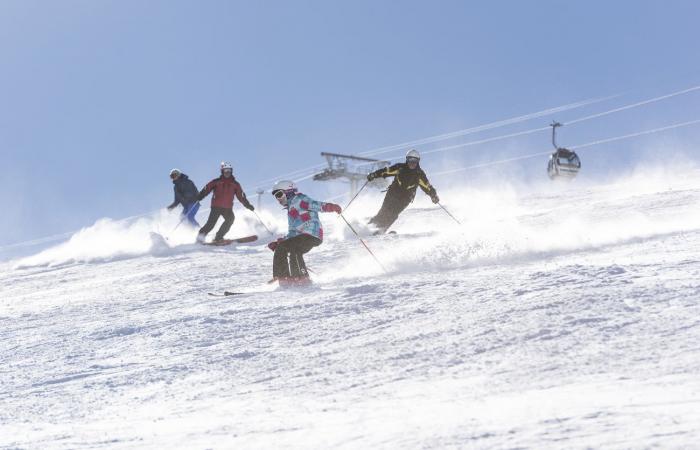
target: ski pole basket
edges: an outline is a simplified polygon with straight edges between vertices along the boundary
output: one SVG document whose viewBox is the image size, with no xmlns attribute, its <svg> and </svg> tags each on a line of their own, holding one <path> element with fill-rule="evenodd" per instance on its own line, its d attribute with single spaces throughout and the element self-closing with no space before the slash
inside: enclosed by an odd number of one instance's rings
<svg viewBox="0 0 700 450">
<path fill-rule="evenodd" d="M 577 154 L 573 151 L 562 147 L 558 147 L 556 143 L 556 128 L 563 125 L 557 122 L 551 123 L 552 129 L 552 143 L 555 149 L 555 151 L 550 155 L 547 170 L 550 179 L 572 179 L 576 177 L 581 167 L 581 161 Z"/>
</svg>

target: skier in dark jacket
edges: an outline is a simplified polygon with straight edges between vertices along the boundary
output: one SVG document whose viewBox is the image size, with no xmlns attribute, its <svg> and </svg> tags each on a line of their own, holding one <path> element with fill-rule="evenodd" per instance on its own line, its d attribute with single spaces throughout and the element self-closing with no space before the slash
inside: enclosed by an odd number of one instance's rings
<svg viewBox="0 0 700 450">
<path fill-rule="evenodd" d="M 172 179 L 174 192 L 174 201 L 166 209 L 171 210 L 181 204 L 183 208 L 182 214 L 188 221 L 192 225 L 199 228 L 200 226 L 195 217 L 200 205 L 198 201 L 198 191 L 196 186 L 187 176 L 177 169 L 173 169 L 170 173 L 170 178 Z"/>
<path fill-rule="evenodd" d="M 374 224 L 377 228 L 376 234 L 385 233 L 390 226 L 395 222 L 401 212 L 413 201 L 418 186 L 432 199 L 433 203 L 439 203 L 439 198 L 435 189 L 429 182 L 425 173 L 419 166 L 420 156 L 416 150 L 411 150 L 406 154 L 406 163 L 398 163 L 371 173 L 367 176 L 368 182 L 377 178 L 394 177 L 394 180 L 388 189 L 382 205 L 377 215 L 372 218 L 369 223 Z"/>
<path fill-rule="evenodd" d="M 224 221 L 215 236 L 214 241 L 221 241 L 230 229 L 235 219 L 233 208 L 234 197 L 237 197 L 244 207 L 252 211 L 255 210 L 253 206 L 248 200 L 240 185 L 236 180 L 232 173 L 232 167 L 229 163 L 221 162 L 221 176 L 209 182 L 198 194 L 198 200 L 202 200 L 211 192 L 213 192 L 210 214 L 206 223 L 199 231 L 197 242 L 203 242 L 206 236 L 215 226 L 220 216 L 224 216 Z"/>
</svg>

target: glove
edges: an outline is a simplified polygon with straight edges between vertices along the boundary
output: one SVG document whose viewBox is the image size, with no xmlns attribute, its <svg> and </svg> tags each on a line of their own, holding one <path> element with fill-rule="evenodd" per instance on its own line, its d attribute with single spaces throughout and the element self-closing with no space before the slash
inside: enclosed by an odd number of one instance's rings
<svg viewBox="0 0 700 450">
<path fill-rule="evenodd" d="M 378 177 L 373 173 L 369 173 L 367 176 L 367 180 L 368 182 L 373 180 L 374 179 Z"/>
<path fill-rule="evenodd" d="M 285 239 L 282 238 L 280 238 L 276 241 L 271 242 L 268 244 L 268 248 L 272 251 L 274 252 L 279 244 L 281 242 Z"/>
<path fill-rule="evenodd" d="M 251 204 L 247 204 L 249 205 L 245 205 L 245 206 L 248 210 L 253 211 L 255 210 L 254 206 Z"/>
<path fill-rule="evenodd" d="M 337 214 L 341 214 L 342 210 L 341 206 L 336 204 L 331 203 L 327 203 L 323 205 L 322 210 L 324 212 L 336 212 Z"/>
<path fill-rule="evenodd" d="M 440 200 L 436 192 L 431 195 L 431 199 L 434 204 L 440 203 L 439 202 Z"/>
</svg>

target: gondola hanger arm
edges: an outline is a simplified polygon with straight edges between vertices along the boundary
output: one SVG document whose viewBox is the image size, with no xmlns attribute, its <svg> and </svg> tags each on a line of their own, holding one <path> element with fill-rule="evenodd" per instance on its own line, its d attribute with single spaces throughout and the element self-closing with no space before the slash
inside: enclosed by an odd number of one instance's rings
<svg viewBox="0 0 700 450">
<path fill-rule="evenodd" d="M 555 149 L 558 150 L 559 148 L 556 143 L 556 128 L 559 127 L 563 126 L 561 123 L 554 121 L 549 125 L 552 127 L 552 143 Z"/>
</svg>

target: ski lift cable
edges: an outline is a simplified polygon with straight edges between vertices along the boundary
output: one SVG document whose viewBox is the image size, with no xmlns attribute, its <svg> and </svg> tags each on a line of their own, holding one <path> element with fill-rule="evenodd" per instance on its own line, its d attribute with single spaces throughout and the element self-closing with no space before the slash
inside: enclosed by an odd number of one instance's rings
<svg viewBox="0 0 700 450">
<path fill-rule="evenodd" d="M 563 125 L 569 125 L 586 121 L 612 114 L 646 105 L 689 93 L 700 90 L 700 85 L 654 98 L 616 108 L 593 115 L 587 116 L 564 123 Z M 552 126 L 547 126 L 504 135 L 497 136 L 490 138 L 442 147 L 434 149 L 422 151 L 421 154 L 430 154 L 458 149 L 497 141 L 535 133 L 542 131 L 550 130 Z M 396 160 L 403 158 L 403 155 L 397 155 L 389 159 Z"/>
<path fill-rule="evenodd" d="M 314 178 L 313 177 L 317 174 L 313 173 L 296 179 L 294 181 L 295 183 L 299 183 L 308 179 Z"/>
<path fill-rule="evenodd" d="M 511 118 L 485 124 L 452 132 L 406 142 L 399 144 L 383 147 L 359 153 L 364 156 L 384 153 L 398 149 L 421 145 L 488 130 L 526 121 L 536 118 L 585 106 L 606 101 L 620 96 L 622 94 L 616 94 L 610 96 L 599 98 L 594 98 L 564 105 L 535 112 Z"/>
<path fill-rule="evenodd" d="M 693 125 L 700 124 L 700 119 L 697 119 L 653 129 L 615 137 L 608 138 L 574 146 L 569 146 L 570 149 L 582 149 L 603 144 L 641 136 L 653 134 Z M 504 164 L 517 161 L 524 160 L 551 154 L 551 151 L 541 152 L 488 162 L 460 168 L 452 169 L 432 174 L 436 176 L 450 174 L 464 171 L 477 169 Z"/>
<path fill-rule="evenodd" d="M 478 145 L 491 142 L 532 134 L 550 129 L 550 126 L 546 126 L 514 133 L 469 142 L 465 143 L 448 146 L 421 152 L 423 155 L 446 151 L 459 148 Z M 400 158 L 398 156 L 392 159 Z"/>
<path fill-rule="evenodd" d="M 700 123 L 700 119 L 693 120 L 684 122 L 666 126 L 625 135 L 611 138 L 604 139 L 569 147 L 571 149 L 581 149 L 602 144 L 645 135 L 653 134 L 674 129 L 695 125 Z"/>
<path fill-rule="evenodd" d="M 596 114 L 591 115 L 563 123 L 562 125 L 570 125 L 600 117 L 631 109 L 653 103 L 692 92 L 700 90 L 700 86 L 695 86 L 690 88 L 679 91 L 650 99 L 635 103 Z"/>
<path fill-rule="evenodd" d="M 372 156 L 402 148 L 430 143 L 479 132 L 502 127 L 522 122 L 552 114 L 582 107 L 602 102 L 616 98 L 623 94 L 616 94 L 610 96 L 594 98 L 584 100 L 555 107 L 511 118 L 485 124 L 457 131 L 415 140 L 389 146 L 381 147 L 358 153 L 363 156 Z M 291 178 L 297 176 L 305 175 L 310 171 L 316 171 L 326 166 L 322 164 L 296 170 L 273 178 L 270 178 L 257 182 L 256 185 L 261 188 L 263 184 L 286 178 Z M 302 181 L 307 179 L 311 177 L 304 177 Z"/>
<path fill-rule="evenodd" d="M 71 236 L 77 232 L 75 231 L 48 236 L 36 239 L 8 244 L 0 247 L 0 251 L 27 246 L 39 245 L 45 243 L 52 242 L 58 240 L 67 238 Z"/>
<path fill-rule="evenodd" d="M 305 175 L 312 170 L 314 174 L 316 171 L 326 167 L 326 164 L 318 164 L 316 165 L 286 173 L 275 177 L 262 180 L 255 183 L 256 189 L 262 189 L 269 188 L 267 184 L 284 179 L 292 178 Z"/>
<path fill-rule="evenodd" d="M 499 165 L 522 160 L 538 157 L 551 154 L 551 152 L 542 152 L 531 154 L 515 157 L 473 165 L 465 167 L 452 169 L 444 171 L 433 173 L 430 175 L 436 176 L 449 174 L 456 173 L 469 170 L 473 170 L 492 166 Z"/>
</svg>

